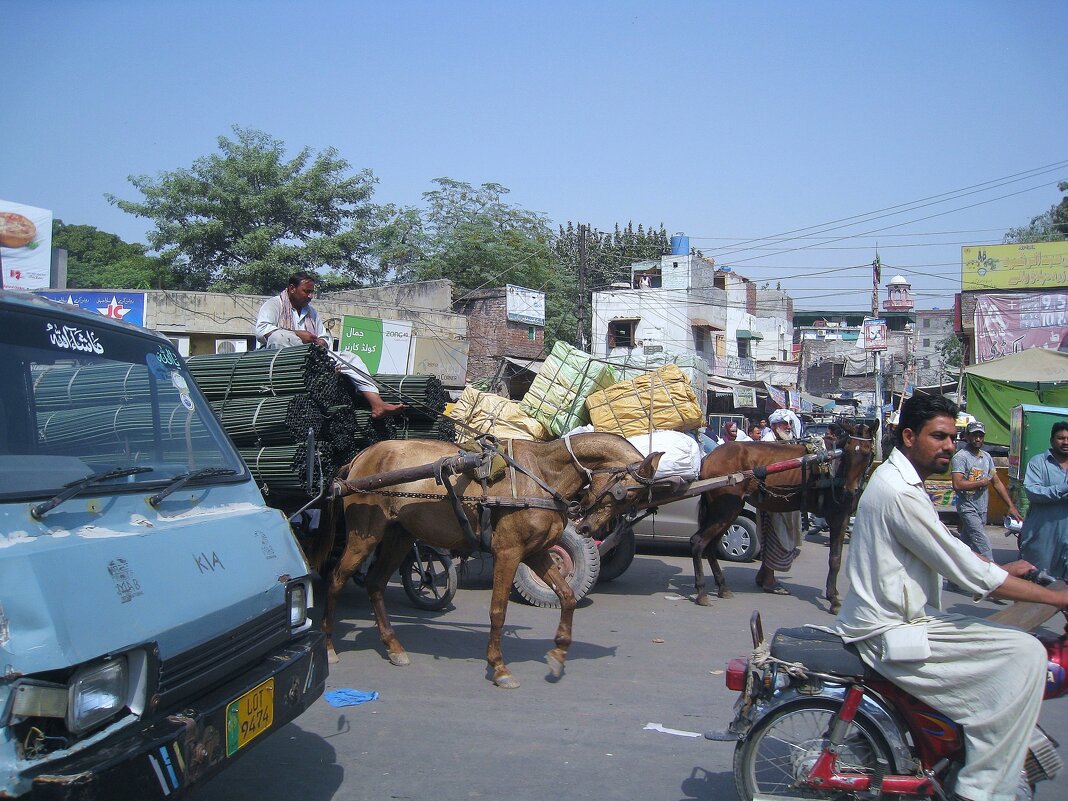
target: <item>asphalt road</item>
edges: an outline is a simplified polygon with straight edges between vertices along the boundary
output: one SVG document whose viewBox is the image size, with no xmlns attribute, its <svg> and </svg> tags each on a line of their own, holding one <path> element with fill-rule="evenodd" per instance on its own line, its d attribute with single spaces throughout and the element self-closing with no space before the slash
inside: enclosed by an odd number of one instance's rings
<svg viewBox="0 0 1068 801">
<path fill-rule="evenodd" d="M 197 801 L 293 798 L 301 801 L 409 799 L 523 801 L 562 799 L 669 801 L 733 801 L 736 797 L 731 770 L 733 746 L 690 735 L 727 725 L 735 695 L 724 686 L 723 670 L 728 659 L 750 651 L 748 620 L 754 608 L 762 613 L 766 632 L 782 626 L 831 620 L 820 596 L 826 573 L 826 537 L 810 537 L 791 573 L 781 576 L 792 597 L 769 596 L 754 587 L 756 564 L 727 564 L 724 571 L 736 596 L 705 609 L 694 605 L 690 558 L 678 549 L 646 549 L 620 579 L 601 585 L 578 608 L 565 676 L 557 682 L 549 680 L 543 654 L 550 648 L 559 612 L 510 603 L 503 646 L 505 657 L 523 686 L 505 691 L 489 682 L 484 656 L 488 625 L 489 575 L 466 575 L 453 609 L 433 614 L 412 609 L 398 584 L 386 598 L 399 636 L 412 658 L 411 665 L 398 669 L 384 658 L 364 591 L 351 585 L 341 601 L 338 645 L 342 662 L 332 668 L 327 687 L 378 691 L 378 701 L 337 709 L 321 699 L 294 724 L 282 728 L 193 795 Z M 1052 736 L 1068 741 L 1068 698 L 1047 703 L 1041 720 Z M 972 604 L 964 595 L 946 594 L 946 607 L 985 616 L 999 608 L 991 603 Z M 1068 801 L 1068 781 L 1041 785 L 1041 801 Z M 999 562 L 1015 558 L 1000 534 L 994 541 Z M 674 732 L 649 729 L 652 723 Z M 1068 761 L 1068 745 L 1060 753 Z"/>
</svg>

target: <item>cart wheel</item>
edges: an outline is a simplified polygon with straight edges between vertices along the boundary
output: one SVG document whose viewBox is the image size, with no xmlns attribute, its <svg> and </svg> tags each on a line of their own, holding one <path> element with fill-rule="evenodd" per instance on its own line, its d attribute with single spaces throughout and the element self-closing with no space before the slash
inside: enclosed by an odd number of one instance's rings
<svg viewBox="0 0 1068 801">
<path fill-rule="evenodd" d="M 415 607 L 430 611 L 439 611 L 450 605 L 456 593 L 458 582 L 456 566 L 451 556 L 418 541 L 401 564 L 400 571 L 403 588 Z"/>
<path fill-rule="evenodd" d="M 596 582 L 600 568 L 600 559 L 595 540 L 579 535 L 569 524 L 565 529 L 559 543 L 550 550 L 553 559 L 578 600 L 583 599 Z M 514 580 L 514 586 L 521 599 L 534 606 L 559 609 L 560 601 L 553 589 L 539 579 L 527 565 L 520 564 Z"/>
</svg>

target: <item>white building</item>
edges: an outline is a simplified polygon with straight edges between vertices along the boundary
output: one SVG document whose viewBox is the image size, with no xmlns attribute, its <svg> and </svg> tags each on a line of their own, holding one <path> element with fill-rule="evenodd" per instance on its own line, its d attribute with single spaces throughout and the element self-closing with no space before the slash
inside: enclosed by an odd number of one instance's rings
<svg viewBox="0 0 1068 801">
<path fill-rule="evenodd" d="M 717 268 L 712 260 L 684 252 L 662 256 L 659 261 L 644 261 L 631 266 L 632 281 L 593 294 L 592 354 L 603 359 L 660 352 L 701 357 L 709 365 L 709 374 L 738 379 L 766 380 L 760 362 L 791 362 L 792 348 L 792 301 L 783 290 L 759 290 L 753 282 L 727 268 Z"/>
</svg>

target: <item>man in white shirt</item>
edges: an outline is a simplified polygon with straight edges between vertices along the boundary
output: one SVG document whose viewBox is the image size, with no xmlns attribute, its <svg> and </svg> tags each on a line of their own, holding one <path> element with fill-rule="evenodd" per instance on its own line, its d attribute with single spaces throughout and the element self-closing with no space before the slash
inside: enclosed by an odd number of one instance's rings
<svg viewBox="0 0 1068 801">
<path fill-rule="evenodd" d="M 754 580 L 765 592 L 780 595 L 790 595 L 789 590 L 776 579 L 776 572 L 788 572 L 801 550 L 802 539 L 800 510 L 785 512 L 760 511 L 759 519 L 762 544 L 761 565 Z M 771 413 L 768 432 L 761 435 L 761 441 L 796 441 L 801 436 L 801 423 L 795 414 L 786 408 Z"/>
<path fill-rule="evenodd" d="M 854 643 L 864 661 L 885 678 L 954 720 L 964 729 L 966 760 L 957 777 L 956 797 L 968 801 L 1013 801 L 1031 732 L 1037 720 L 1046 679 L 1047 653 L 1036 638 L 1017 629 L 941 610 L 942 576 L 981 598 L 988 596 L 1068 607 L 1068 589 L 1056 590 L 1040 587 L 1020 578 L 1033 568 L 1028 562 L 1013 562 L 1002 568 L 976 555 L 942 525 L 922 485 L 925 477 L 945 471 L 954 452 L 956 405 L 944 397 L 915 395 L 902 405 L 895 449 L 873 475 L 862 496 L 855 517 L 846 568 L 850 588 L 834 626 L 846 642 Z"/>
<path fill-rule="evenodd" d="M 277 296 L 270 298 L 262 304 L 257 317 L 255 331 L 257 339 L 268 348 L 279 348 L 302 344 L 320 344 L 337 363 L 338 371 L 350 379 L 370 405 L 373 418 L 379 418 L 403 409 L 405 405 L 384 402 L 363 361 L 354 353 L 333 351 L 329 335 L 311 304 L 315 288 L 315 276 L 305 272 L 298 272 L 290 277 L 286 288 Z"/>
</svg>

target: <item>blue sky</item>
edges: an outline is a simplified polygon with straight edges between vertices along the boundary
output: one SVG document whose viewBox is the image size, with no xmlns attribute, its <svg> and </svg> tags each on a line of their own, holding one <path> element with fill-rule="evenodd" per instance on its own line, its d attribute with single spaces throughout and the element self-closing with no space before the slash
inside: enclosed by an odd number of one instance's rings
<svg viewBox="0 0 1068 801">
<path fill-rule="evenodd" d="M 356 168 L 370 168 L 379 180 L 375 200 L 417 206 L 436 177 L 505 184 L 514 203 L 546 214 L 554 223 L 585 221 L 603 229 L 631 220 L 689 234 L 692 244 L 756 281 L 782 282 L 800 308 L 865 308 L 870 294 L 870 264 L 878 244 L 885 282 L 898 271 L 913 281 L 919 308 L 948 307 L 959 288 L 960 245 L 1000 242 L 1003 233 L 1060 201 L 1055 182 L 1068 179 L 1068 105 L 1065 101 L 1064 31 L 1068 30 L 1068 2 L 1004 2 L 403 2 L 0 0 L 4 43 L 0 50 L 4 100 L 0 107 L 0 198 L 48 208 L 66 222 L 92 225 L 141 242 L 150 224 L 107 204 L 104 193 L 137 198 L 126 177 L 188 167 L 235 124 L 264 130 L 293 149 L 334 147 Z M 777 235 L 848 219 L 821 237 L 807 229 L 774 246 Z M 887 208 L 878 219 L 849 219 Z"/>
</svg>

